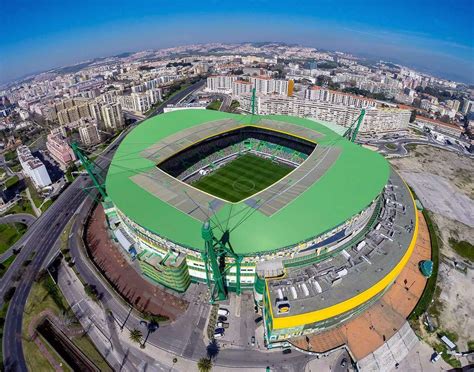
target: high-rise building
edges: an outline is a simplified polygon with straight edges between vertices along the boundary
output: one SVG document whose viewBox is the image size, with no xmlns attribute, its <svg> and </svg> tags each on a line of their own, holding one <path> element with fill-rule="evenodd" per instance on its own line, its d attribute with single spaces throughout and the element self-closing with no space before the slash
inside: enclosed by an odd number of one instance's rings
<svg viewBox="0 0 474 372">
<path fill-rule="evenodd" d="M 114 131 L 121 129 L 124 125 L 124 119 L 122 109 L 120 103 L 109 104 L 103 105 L 101 110 L 103 119 L 106 129 Z"/>
<path fill-rule="evenodd" d="M 461 112 L 465 115 L 467 115 L 471 110 L 472 106 L 472 102 L 467 98 L 463 98 Z"/>
<path fill-rule="evenodd" d="M 81 141 L 85 146 L 90 146 L 95 145 L 101 142 L 101 140 L 97 125 L 97 124 L 90 120 L 88 121 L 85 120 L 83 124 L 80 125 L 78 129 Z"/>
<path fill-rule="evenodd" d="M 241 80 L 237 80 L 233 82 L 232 87 L 232 93 L 234 96 L 238 96 L 247 93 L 251 93 L 252 91 L 252 83 L 248 81 Z"/>
<path fill-rule="evenodd" d="M 25 176 L 31 178 L 36 188 L 42 188 L 47 186 L 51 184 L 51 180 L 44 164 L 37 158 L 33 156 L 31 152 L 27 146 L 21 146 L 17 148 L 17 154 Z"/>
<path fill-rule="evenodd" d="M 260 76 L 258 77 L 250 77 L 250 81 L 252 85 L 256 90 L 256 94 L 278 94 L 288 96 L 293 96 L 294 82 L 293 80 L 278 80 L 265 76 Z"/>
<path fill-rule="evenodd" d="M 215 92 L 232 93 L 232 83 L 237 80 L 237 76 L 221 75 L 216 75 L 212 76 L 208 76 L 207 81 L 206 90 L 210 92 Z"/>
<path fill-rule="evenodd" d="M 453 100 L 452 108 L 456 111 L 459 111 L 460 105 L 460 101 L 458 100 Z"/>
</svg>

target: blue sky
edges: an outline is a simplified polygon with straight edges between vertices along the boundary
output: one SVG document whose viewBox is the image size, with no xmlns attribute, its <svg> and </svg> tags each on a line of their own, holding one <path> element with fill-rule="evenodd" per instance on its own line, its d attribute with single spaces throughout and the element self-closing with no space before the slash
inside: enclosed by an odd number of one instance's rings
<svg viewBox="0 0 474 372">
<path fill-rule="evenodd" d="M 90 58 L 143 49 L 167 47 L 192 43 L 258 41 L 277 41 L 292 42 L 314 47 L 351 52 L 357 54 L 390 60 L 444 77 L 474 83 L 474 0 L 443 1 L 439 0 L 357 1 L 331 1 L 323 0 L 301 1 L 258 0 L 252 1 L 134 1 L 84 0 L 79 2 L 50 0 L 17 0 L 1 2 L 2 36 L 0 40 L 0 81 L 4 82 L 25 74 L 74 63 Z"/>
</svg>

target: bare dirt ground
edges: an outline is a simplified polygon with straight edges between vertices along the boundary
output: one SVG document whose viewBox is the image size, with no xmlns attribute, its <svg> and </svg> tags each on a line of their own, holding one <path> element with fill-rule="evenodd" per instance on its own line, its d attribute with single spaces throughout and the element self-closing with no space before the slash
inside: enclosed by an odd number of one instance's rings
<svg viewBox="0 0 474 372">
<path fill-rule="evenodd" d="M 453 332 L 459 337 L 457 343 L 462 351 L 467 350 L 467 341 L 474 339 L 474 313 L 472 309 L 472 290 L 474 282 L 474 273 L 469 268 L 465 274 L 444 263 L 442 257 L 446 256 L 460 261 L 462 260 L 450 246 L 449 238 L 468 241 L 474 245 L 474 160 L 457 154 L 428 146 L 419 146 L 410 150 L 409 157 L 393 159 L 390 161 L 414 190 L 426 209 L 432 212 L 431 215 L 439 231 L 440 255 L 440 262 L 438 282 L 439 288 L 434 298 L 435 304 L 439 313 L 437 319 L 441 330 Z M 436 335 L 427 336 L 432 342 L 437 342 Z"/>
<path fill-rule="evenodd" d="M 409 151 L 409 156 L 401 158 L 394 158 L 389 161 L 398 169 L 409 172 L 421 172 L 434 174 L 446 178 L 463 193 L 471 199 L 474 199 L 474 162 L 471 158 L 430 146 L 421 145 L 417 145 L 414 149 L 407 147 Z"/>
</svg>

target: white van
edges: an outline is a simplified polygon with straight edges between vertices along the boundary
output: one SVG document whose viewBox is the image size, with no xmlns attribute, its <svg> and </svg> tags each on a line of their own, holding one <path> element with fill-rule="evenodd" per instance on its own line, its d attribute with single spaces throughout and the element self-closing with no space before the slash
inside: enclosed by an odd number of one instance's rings
<svg viewBox="0 0 474 372">
<path fill-rule="evenodd" d="M 219 308 L 218 312 L 218 316 L 219 315 L 227 316 L 229 313 L 229 311 L 228 310 L 223 308 Z"/>
</svg>

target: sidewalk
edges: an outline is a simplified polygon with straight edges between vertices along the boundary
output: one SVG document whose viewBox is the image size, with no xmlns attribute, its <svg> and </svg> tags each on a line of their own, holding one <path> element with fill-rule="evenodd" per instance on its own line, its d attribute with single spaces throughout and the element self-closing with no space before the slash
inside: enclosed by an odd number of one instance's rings
<svg viewBox="0 0 474 372">
<path fill-rule="evenodd" d="M 42 213 L 40 209 L 37 208 L 31 196 L 29 188 L 27 187 L 25 190 L 30 203 L 34 212 L 36 216 L 36 217 L 40 217 Z"/>
<path fill-rule="evenodd" d="M 89 298 L 86 294 L 82 284 L 71 268 L 62 263 L 58 273 L 58 284 L 60 288 L 83 327 L 98 349 L 114 369 L 137 371 L 146 369 L 148 371 L 159 371 L 165 368 L 169 371 L 197 371 L 196 363 L 158 348 L 150 344 L 146 344 L 146 348 L 142 349 L 129 339 L 129 331 L 126 327 L 122 332 L 115 322 L 111 322 L 106 310 L 98 303 Z M 177 358 L 177 363 L 173 363 L 173 358 Z"/>
</svg>

